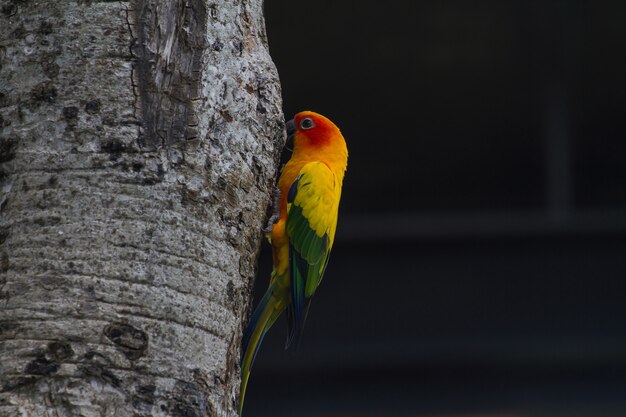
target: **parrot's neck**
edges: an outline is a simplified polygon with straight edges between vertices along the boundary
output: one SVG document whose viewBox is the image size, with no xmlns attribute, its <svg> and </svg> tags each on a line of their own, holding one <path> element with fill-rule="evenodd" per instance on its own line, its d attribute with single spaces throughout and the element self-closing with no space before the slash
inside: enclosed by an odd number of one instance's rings
<svg viewBox="0 0 626 417">
<path fill-rule="evenodd" d="M 325 163 L 335 174 L 342 182 L 347 166 L 348 153 L 345 141 L 341 137 L 326 145 L 321 147 L 303 146 L 295 146 L 291 160 L 299 164 L 317 161 Z"/>
</svg>

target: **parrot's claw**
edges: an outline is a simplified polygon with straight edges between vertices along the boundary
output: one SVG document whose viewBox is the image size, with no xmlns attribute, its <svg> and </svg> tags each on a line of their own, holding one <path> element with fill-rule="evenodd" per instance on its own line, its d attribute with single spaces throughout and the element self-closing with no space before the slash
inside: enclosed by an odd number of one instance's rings
<svg viewBox="0 0 626 417">
<path fill-rule="evenodd" d="M 273 225 L 277 223 L 280 217 L 280 209 L 279 204 L 281 193 L 279 188 L 275 186 L 274 189 L 272 199 L 272 214 L 268 220 L 267 224 L 262 230 L 266 233 L 271 233 L 273 229 Z"/>
<path fill-rule="evenodd" d="M 268 224 L 263 228 L 262 229 L 263 232 L 268 234 L 272 232 L 273 230 L 273 225 L 276 223 L 271 221 L 274 217 L 273 215 L 268 222 Z"/>
</svg>

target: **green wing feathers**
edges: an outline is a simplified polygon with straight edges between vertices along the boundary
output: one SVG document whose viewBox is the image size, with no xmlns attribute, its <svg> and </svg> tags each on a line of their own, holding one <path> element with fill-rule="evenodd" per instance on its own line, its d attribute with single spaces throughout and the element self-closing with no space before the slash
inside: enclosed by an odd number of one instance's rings
<svg viewBox="0 0 626 417">
<path fill-rule="evenodd" d="M 317 289 L 323 276 L 328 260 L 336 229 L 340 190 L 334 174 L 325 163 L 313 162 L 304 166 L 299 175 L 290 188 L 288 195 L 288 211 L 286 229 L 290 244 L 289 250 L 292 302 L 289 308 L 290 326 L 290 334 L 286 345 L 290 346 L 294 340 L 298 340 L 303 328 L 310 299 Z"/>
</svg>

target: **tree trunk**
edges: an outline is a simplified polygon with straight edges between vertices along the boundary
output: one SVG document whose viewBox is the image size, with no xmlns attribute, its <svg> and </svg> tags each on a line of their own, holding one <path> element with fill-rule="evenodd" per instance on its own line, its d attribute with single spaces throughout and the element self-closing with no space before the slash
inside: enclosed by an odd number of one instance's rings
<svg viewBox="0 0 626 417">
<path fill-rule="evenodd" d="M 2 210 L 0 238 L 0 416 L 235 416 L 238 392 L 240 336 L 249 303 L 257 255 L 280 152 L 284 138 L 278 77 L 267 50 L 261 0 L 206 1 L 202 0 L 69 1 L 0 0 L 0 206 Z"/>
</svg>

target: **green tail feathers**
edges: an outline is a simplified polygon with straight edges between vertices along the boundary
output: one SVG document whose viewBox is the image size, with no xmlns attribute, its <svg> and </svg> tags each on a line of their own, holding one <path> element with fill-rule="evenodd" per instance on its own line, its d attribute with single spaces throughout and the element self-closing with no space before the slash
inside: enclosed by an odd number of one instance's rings
<svg viewBox="0 0 626 417">
<path fill-rule="evenodd" d="M 242 414 L 245 395 L 251 369 L 264 336 L 285 308 L 285 304 L 278 293 L 282 291 L 273 282 L 269 287 L 260 303 L 256 308 L 243 335 L 242 344 L 241 381 L 239 409 L 239 414 Z"/>
</svg>

